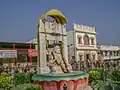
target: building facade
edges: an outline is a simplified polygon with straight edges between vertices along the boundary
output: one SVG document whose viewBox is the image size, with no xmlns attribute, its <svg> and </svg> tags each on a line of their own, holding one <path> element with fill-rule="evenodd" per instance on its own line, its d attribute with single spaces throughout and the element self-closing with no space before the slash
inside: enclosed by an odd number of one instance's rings
<svg viewBox="0 0 120 90">
<path fill-rule="evenodd" d="M 0 42 L 0 65 L 3 65 L 9 67 L 13 67 L 14 65 L 18 66 L 19 64 L 23 66 L 26 66 L 28 64 L 29 66 L 30 62 L 30 56 L 28 54 L 30 53 L 27 51 L 31 50 L 35 50 L 35 48 L 36 44 L 30 43 L 24 43 L 10 42 Z M 37 56 L 33 56 L 35 57 L 32 57 L 32 63 L 35 64 L 36 64 L 37 60 Z"/>
<path fill-rule="evenodd" d="M 119 61 L 120 59 L 120 46 L 110 45 L 101 44 L 97 44 L 96 37 L 97 34 L 96 31 L 95 27 L 83 25 L 75 24 L 73 24 L 73 29 L 72 29 L 68 31 L 67 30 L 67 35 L 68 51 L 69 53 L 68 58 L 71 58 L 68 60 L 75 60 L 76 62 L 90 60 L 94 61 L 95 60 L 101 61 L 103 60 L 108 61 L 106 60 L 111 60 L 111 62 L 116 61 L 116 60 Z M 31 43 L 31 42 L 36 44 L 36 39 L 34 39 L 29 42 Z"/>
<path fill-rule="evenodd" d="M 108 59 L 113 60 L 120 59 L 120 46 L 111 45 L 107 45 L 103 44 L 102 45 L 100 44 L 98 45 L 97 45 L 99 50 L 98 53 L 98 59 L 101 60 L 110 60 Z"/>
<path fill-rule="evenodd" d="M 68 44 L 70 48 L 70 57 L 71 55 L 73 60 L 74 58 L 78 63 L 78 61 L 91 60 L 97 60 L 97 49 L 98 51 L 96 40 L 96 33 L 97 35 L 95 28 L 95 27 L 83 25 L 75 24 L 73 24 L 73 29 L 68 31 L 67 34 Z"/>
</svg>

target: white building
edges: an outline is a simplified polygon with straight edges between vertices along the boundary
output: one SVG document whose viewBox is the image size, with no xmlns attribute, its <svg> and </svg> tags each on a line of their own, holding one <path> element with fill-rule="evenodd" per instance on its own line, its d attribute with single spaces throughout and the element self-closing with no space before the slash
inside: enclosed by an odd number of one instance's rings
<svg viewBox="0 0 120 90">
<path fill-rule="evenodd" d="M 110 60 L 120 59 L 120 46 L 110 45 L 106 45 L 104 44 L 100 45 L 99 43 L 98 48 L 99 50 L 98 55 L 98 59 L 107 60 L 111 59 Z"/>
<path fill-rule="evenodd" d="M 75 58 L 76 61 L 81 61 L 86 60 L 90 59 L 88 60 L 97 60 L 97 52 L 98 48 L 97 50 L 96 37 L 96 32 L 95 27 L 85 25 L 73 24 L 73 29 L 69 30 L 67 33 L 68 44 L 70 47 L 70 57 L 71 55 L 73 60 Z"/>
</svg>

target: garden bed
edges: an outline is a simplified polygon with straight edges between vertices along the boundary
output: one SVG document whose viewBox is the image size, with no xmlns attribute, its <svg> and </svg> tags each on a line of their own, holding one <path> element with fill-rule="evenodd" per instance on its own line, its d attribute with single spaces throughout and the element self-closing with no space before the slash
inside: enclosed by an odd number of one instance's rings
<svg viewBox="0 0 120 90">
<path fill-rule="evenodd" d="M 97 69 L 99 70 L 94 70 L 89 72 L 89 74 L 90 78 L 89 76 L 90 84 L 94 89 L 95 90 L 120 90 L 120 70 L 115 70 L 107 71 L 109 70 Z"/>
<path fill-rule="evenodd" d="M 3 89 L 4 90 L 4 89 L 10 89 L 10 88 L 13 88 L 14 86 L 19 87 L 19 85 L 24 85 L 25 84 L 27 85 L 26 83 L 31 83 L 31 77 L 32 77 L 32 74 L 29 73 L 17 73 L 15 76 L 12 76 L 6 73 L 3 73 L 0 75 L 0 90 L 2 90 Z M 29 84 L 28 85 L 29 85 Z M 23 86 L 22 87 L 23 87 Z"/>
</svg>

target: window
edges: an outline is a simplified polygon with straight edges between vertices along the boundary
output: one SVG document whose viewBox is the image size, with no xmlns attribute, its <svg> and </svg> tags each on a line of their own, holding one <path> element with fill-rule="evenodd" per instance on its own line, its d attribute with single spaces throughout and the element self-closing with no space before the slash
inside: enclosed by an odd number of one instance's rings
<svg viewBox="0 0 120 90">
<path fill-rule="evenodd" d="M 112 56 L 112 51 L 110 51 L 110 56 Z"/>
<path fill-rule="evenodd" d="M 81 61 L 83 56 L 84 55 L 79 55 L 79 61 Z"/>
<path fill-rule="evenodd" d="M 82 38 L 80 37 L 78 37 L 78 44 L 82 44 Z"/>
<path fill-rule="evenodd" d="M 108 52 L 106 51 L 105 51 L 105 55 L 106 57 Z"/>
<path fill-rule="evenodd" d="M 117 56 L 119 56 L 119 51 L 117 51 Z"/>
<path fill-rule="evenodd" d="M 18 50 L 18 62 L 27 62 L 28 60 L 28 54 L 27 56 L 28 52 L 27 50 L 22 51 L 24 50 Z"/>
<path fill-rule="evenodd" d="M 103 55 L 103 51 L 100 51 L 100 54 Z"/>
<path fill-rule="evenodd" d="M 72 59 L 75 59 L 75 56 L 72 56 Z"/>
<path fill-rule="evenodd" d="M 83 39 L 84 39 L 84 45 L 89 45 L 89 39 L 88 35 L 85 35 Z"/>
<path fill-rule="evenodd" d="M 91 45 L 92 45 L 96 44 L 94 42 L 94 38 L 91 38 Z"/>
<path fill-rule="evenodd" d="M 115 57 L 116 54 L 116 53 L 117 52 L 113 51 Z"/>
<path fill-rule="evenodd" d="M 93 60 L 95 60 L 95 55 L 93 55 Z"/>
</svg>

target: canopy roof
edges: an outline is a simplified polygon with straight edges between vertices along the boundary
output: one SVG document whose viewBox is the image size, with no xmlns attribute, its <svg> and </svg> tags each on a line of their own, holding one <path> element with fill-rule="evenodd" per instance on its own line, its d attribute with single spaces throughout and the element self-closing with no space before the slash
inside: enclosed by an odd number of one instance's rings
<svg viewBox="0 0 120 90">
<path fill-rule="evenodd" d="M 56 9 L 52 9 L 50 10 L 41 16 L 40 19 L 45 20 L 46 20 L 47 16 L 49 16 L 55 19 L 57 23 L 64 24 L 68 23 L 67 22 L 67 19 L 63 14 L 62 12 Z"/>
<path fill-rule="evenodd" d="M 14 43 L 16 48 L 22 48 L 20 49 L 25 48 L 27 48 L 25 49 L 30 48 L 30 44 L 31 44 L 31 47 L 34 48 L 35 48 L 35 44 L 31 43 L 22 43 L 12 42 L 0 42 L 0 48 L 13 48 L 13 45 Z"/>
</svg>

